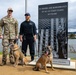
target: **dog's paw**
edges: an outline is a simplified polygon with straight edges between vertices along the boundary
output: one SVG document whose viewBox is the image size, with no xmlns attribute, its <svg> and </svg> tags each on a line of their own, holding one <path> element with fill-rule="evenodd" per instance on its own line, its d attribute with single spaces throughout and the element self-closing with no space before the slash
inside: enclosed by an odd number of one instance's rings
<svg viewBox="0 0 76 75">
<path fill-rule="evenodd" d="M 52 68 L 53 71 L 56 71 L 54 70 L 56 69 Z"/>
<path fill-rule="evenodd" d="M 39 71 L 41 70 L 35 67 L 32 69 L 35 71 Z"/>
<path fill-rule="evenodd" d="M 49 74 L 51 72 L 47 71 L 45 72 Z"/>
<path fill-rule="evenodd" d="M 25 62 L 21 65 L 23 66 L 27 66 L 29 64 Z"/>
<path fill-rule="evenodd" d="M 37 69 L 33 68 L 31 68 L 35 71 Z"/>
<path fill-rule="evenodd" d="M 18 66 L 14 64 L 13 66 L 16 68 Z"/>
</svg>

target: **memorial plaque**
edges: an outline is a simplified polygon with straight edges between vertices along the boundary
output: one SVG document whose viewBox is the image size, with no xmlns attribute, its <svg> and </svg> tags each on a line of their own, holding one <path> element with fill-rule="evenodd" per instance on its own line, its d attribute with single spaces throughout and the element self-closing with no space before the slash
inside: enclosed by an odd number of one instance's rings
<svg viewBox="0 0 76 75">
<path fill-rule="evenodd" d="M 38 10 L 38 15 L 39 13 L 38 17 L 39 15 L 38 24 L 39 35 L 38 38 L 38 48 L 40 49 L 38 49 L 41 55 L 42 53 L 42 51 L 40 50 L 44 49 L 42 48 L 48 46 L 46 45 L 51 45 L 53 49 L 53 55 L 54 59 L 67 59 L 68 57 L 68 3 L 67 2 L 63 2 L 63 3 L 50 4 L 44 5 L 39 5 Z"/>
</svg>

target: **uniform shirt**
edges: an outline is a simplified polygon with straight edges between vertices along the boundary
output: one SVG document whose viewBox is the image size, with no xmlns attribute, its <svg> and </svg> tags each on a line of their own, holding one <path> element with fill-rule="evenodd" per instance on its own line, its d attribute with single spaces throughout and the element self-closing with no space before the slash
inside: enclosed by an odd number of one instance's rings
<svg viewBox="0 0 76 75">
<path fill-rule="evenodd" d="M 20 30 L 20 35 L 30 36 L 35 35 L 37 34 L 36 29 L 35 23 L 31 21 L 25 21 L 21 23 Z"/>
<path fill-rule="evenodd" d="M 15 39 L 15 36 L 18 36 L 18 23 L 16 19 L 12 17 L 10 18 L 9 18 L 7 16 L 3 17 L 0 21 L 0 35 L 2 35 L 2 29 L 3 31 L 3 38 L 6 39 Z"/>
</svg>

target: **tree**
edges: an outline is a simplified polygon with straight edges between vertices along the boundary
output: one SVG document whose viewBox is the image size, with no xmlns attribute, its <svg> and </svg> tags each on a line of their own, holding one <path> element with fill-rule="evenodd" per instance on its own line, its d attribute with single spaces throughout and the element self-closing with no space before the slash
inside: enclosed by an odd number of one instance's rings
<svg viewBox="0 0 76 75">
<path fill-rule="evenodd" d="M 69 36 L 69 38 L 74 39 L 75 38 L 75 34 L 71 33 Z"/>
</svg>

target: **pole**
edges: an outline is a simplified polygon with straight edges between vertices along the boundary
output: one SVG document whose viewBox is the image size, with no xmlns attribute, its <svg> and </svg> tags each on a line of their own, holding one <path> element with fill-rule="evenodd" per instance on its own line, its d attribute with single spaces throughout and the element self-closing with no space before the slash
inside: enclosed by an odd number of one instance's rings
<svg viewBox="0 0 76 75">
<path fill-rule="evenodd" d="M 25 13 L 27 13 L 27 0 L 25 0 Z"/>
</svg>

